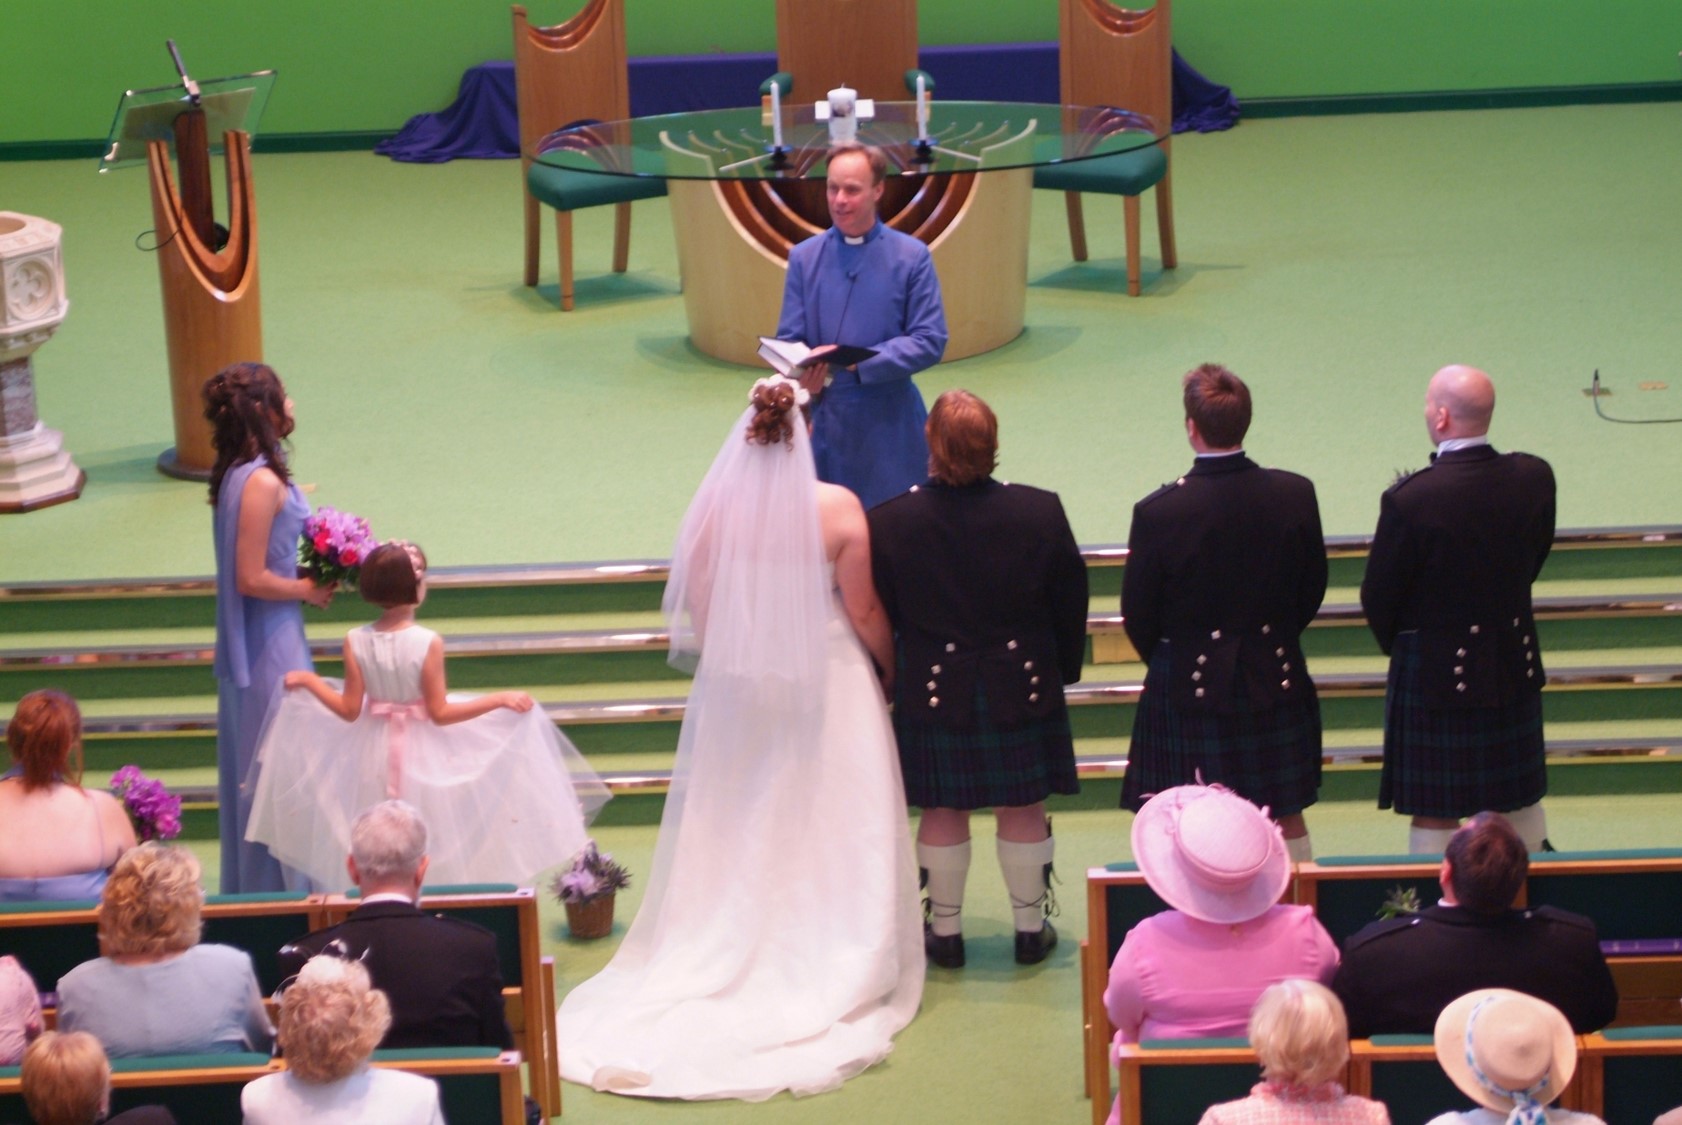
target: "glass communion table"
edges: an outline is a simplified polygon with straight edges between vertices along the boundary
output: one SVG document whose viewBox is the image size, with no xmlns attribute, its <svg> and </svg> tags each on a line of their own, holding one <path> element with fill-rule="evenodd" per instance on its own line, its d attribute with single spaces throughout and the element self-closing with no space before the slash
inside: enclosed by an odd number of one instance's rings
<svg viewBox="0 0 1682 1125">
<path fill-rule="evenodd" d="M 789 247 L 829 226 L 824 190 L 830 129 L 812 104 L 781 105 L 778 129 L 767 106 L 700 111 L 570 127 L 548 135 L 530 155 L 547 166 L 600 175 L 666 179 L 691 339 L 701 351 L 727 361 L 755 365 L 758 337 L 775 330 Z M 890 164 L 880 212 L 883 223 L 927 242 L 940 277 L 950 336 L 945 360 L 988 352 L 1016 337 L 1023 329 L 1033 168 L 1073 161 L 1100 159 L 1156 145 L 1169 128 L 1141 115 L 1113 108 L 1013 102 L 927 101 L 927 122 L 918 122 L 917 102 L 874 102 L 874 116 L 858 120 L 858 141 L 882 148 Z"/>
</svg>

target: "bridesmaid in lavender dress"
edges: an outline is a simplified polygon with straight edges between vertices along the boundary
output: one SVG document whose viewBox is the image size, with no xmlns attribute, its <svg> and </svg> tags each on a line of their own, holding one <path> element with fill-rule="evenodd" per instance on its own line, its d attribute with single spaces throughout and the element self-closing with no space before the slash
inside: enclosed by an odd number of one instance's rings
<svg viewBox="0 0 1682 1125">
<path fill-rule="evenodd" d="M 210 481 L 217 579 L 215 672 L 218 682 L 218 755 L 222 893 L 302 889 L 305 883 L 258 844 L 244 841 L 251 796 L 245 783 L 269 705 L 287 671 L 314 670 L 305 637 L 300 602 L 326 607 L 333 592 L 297 575 L 297 546 L 310 509 L 299 488 L 291 482 L 281 443 L 293 430 L 292 404 L 274 370 L 260 363 L 237 363 L 208 380 L 203 392 L 217 457 Z"/>
</svg>

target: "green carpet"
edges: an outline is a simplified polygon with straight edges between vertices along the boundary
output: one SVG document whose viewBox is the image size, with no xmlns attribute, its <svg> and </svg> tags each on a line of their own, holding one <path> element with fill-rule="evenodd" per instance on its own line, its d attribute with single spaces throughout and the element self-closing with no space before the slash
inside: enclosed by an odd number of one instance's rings
<svg viewBox="0 0 1682 1125">
<path fill-rule="evenodd" d="M 1180 268 L 1161 275 L 1146 201 L 1146 295 L 1124 297 L 1119 200 L 1088 199 L 1092 263 L 1071 263 L 1058 196 L 1035 192 L 1027 332 L 1002 350 L 932 370 L 919 379 L 926 398 L 958 384 L 987 396 L 1002 417 L 1002 475 L 1060 490 L 1082 543 L 1125 540 L 1130 503 L 1187 464 L 1176 380 L 1190 365 L 1226 361 L 1254 387 L 1258 408 L 1249 446 L 1260 461 L 1299 469 L 1317 480 L 1328 534 L 1370 532 L 1379 494 L 1397 471 L 1426 461 L 1420 405 L 1430 371 L 1451 360 L 1485 365 L 1500 389 L 1494 440 L 1548 456 L 1559 474 L 1561 527 L 1673 522 L 1682 508 L 1676 430 L 1598 422 L 1582 392 L 1596 366 L 1615 393 L 1606 409 L 1633 417 L 1682 416 L 1682 320 L 1673 309 L 1682 254 L 1682 118 L 1670 104 L 1267 120 L 1173 142 Z M 578 217 L 578 309 L 556 311 L 552 233 L 544 234 L 544 287 L 521 288 L 518 174 L 512 161 L 405 166 L 366 154 L 262 155 L 256 161 L 266 353 L 297 399 L 296 470 L 316 500 L 368 514 L 378 532 L 423 542 L 437 565 L 664 556 L 685 503 L 740 406 L 752 372 L 701 358 L 688 344 L 665 200 L 637 203 L 629 275 L 606 275 L 612 219 L 595 211 Z M 142 173 L 96 174 L 86 161 L 0 166 L 0 205 L 62 223 L 71 316 L 35 357 L 41 411 L 90 476 L 83 500 L 0 522 L 0 580 L 209 572 L 211 554 L 202 489 L 161 479 L 151 462 L 171 440 L 156 269 L 132 243 L 151 223 Z"/>
</svg>

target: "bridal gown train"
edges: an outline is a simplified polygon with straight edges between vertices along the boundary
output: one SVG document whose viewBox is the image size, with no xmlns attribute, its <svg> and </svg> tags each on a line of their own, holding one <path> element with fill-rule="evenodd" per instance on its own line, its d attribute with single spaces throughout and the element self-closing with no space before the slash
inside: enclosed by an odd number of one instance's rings
<svg viewBox="0 0 1682 1125">
<path fill-rule="evenodd" d="M 569 1080 L 616 1093 L 658 1097 L 762 1100 L 786 1089 L 796 1094 L 822 1093 L 884 1058 L 920 1003 L 925 967 L 915 866 L 893 735 L 870 660 L 857 640 L 836 598 L 826 628 L 827 675 L 823 701 L 784 698 L 762 678 L 708 679 L 704 659 L 680 738 L 677 766 L 643 906 L 608 967 L 567 994 L 557 1017 L 562 1074 Z"/>
</svg>

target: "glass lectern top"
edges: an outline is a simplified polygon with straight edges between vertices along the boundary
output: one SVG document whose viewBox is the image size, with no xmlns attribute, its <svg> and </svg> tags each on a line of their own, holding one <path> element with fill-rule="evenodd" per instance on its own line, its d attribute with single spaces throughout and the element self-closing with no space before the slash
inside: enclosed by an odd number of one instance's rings
<svg viewBox="0 0 1682 1125">
<path fill-rule="evenodd" d="M 193 107 L 182 84 L 124 92 L 98 165 L 101 172 L 145 161 L 147 142 L 158 139 L 174 146 L 173 124 L 177 116 Z M 266 70 L 245 75 L 198 82 L 200 94 L 199 106 L 206 114 L 206 129 L 212 154 L 221 151 L 224 132 L 232 130 L 254 133 L 274 83 L 277 72 Z"/>
</svg>

